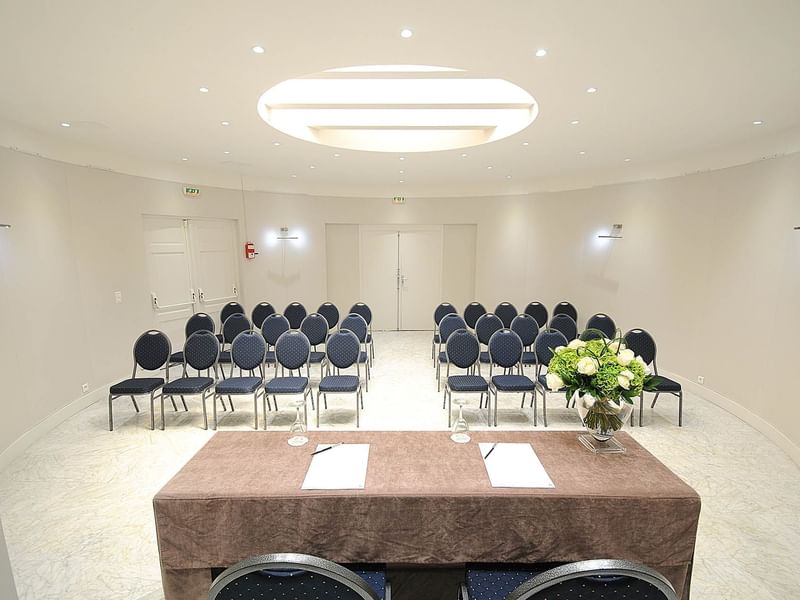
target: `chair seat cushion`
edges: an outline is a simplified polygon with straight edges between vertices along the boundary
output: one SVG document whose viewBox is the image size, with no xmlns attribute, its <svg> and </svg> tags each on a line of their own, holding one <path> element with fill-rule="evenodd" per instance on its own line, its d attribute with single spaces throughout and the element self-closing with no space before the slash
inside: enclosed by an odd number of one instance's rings
<svg viewBox="0 0 800 600">
<path fill-rule="evenodd" d="M 230 363 L 231 361 L 231 355 L 230 351 L 226 350 L 225 351 L 221 351 L 218 358 L 218 362 L 221 363 Z"/>
<path fill-rule="evenodd" d="M 163 394 L 168 395 L 196 394 L 203 392 L 213 385 L 214 381 L 211 377 L 184 377 L 166 383 L 163 388 Z"/>
<path fill-rule="evenodd" d="M 325 359 L 325 352 L 315 351 L 310 353 L 309 358 L 309 362 L 313 364 L 320 363 Z"/>
<path fill-rule="evenodd" d="M 547 385 L 546 374 L 540 374 L 537 379 L 538 384 L 542 387 L 547 391 L 554 392 L 566 391 L 566 388 L 561 388 L 558 390 L 553 390 Z"/>
<path fill-rule="evenodd" d="M 164 378 L 135 378 L 131 379 L 127 379 L 110 387 L 110 394 L 129 394 L 133 395 L 138 394 L 148 394 L 162 386 L 164 383 Z"/>
<path fill-rule="evenodd" d="M 509 565 L 508 568 L 466 569 L 466 584 L 470 600 L 504 600 L 517 587 L 538 573 L 538 571 L 521 565 Z"/>
<path fill-rule="evenodd" d="M 306 389 L 308 385 L 308 378 L 304 377 L 278 377 L 266 383 L 266 390 L 268 394 L 302 394 Z"/>
<path fill-rule="evenodd" d="M 218 382 L 215 388 L 216 393 L 223 395 L 230 394 L 246 394 L 253 393 L 264 381 L 259 377 L 232 377 Z"/>
<path fill-rule="evenodd" d="M 457 375 L 448 377 L 447 384 L 450 390 L 454 392 L 483 392 L 488 391 L 488 384 L 483 377 L 476 375 Z"/>
<path fill-rule="evenodd" d="M 492 384 L 500 391 L 507 391 L 511 392 L 520 391 L 533 391 L 535 386 L 532 380 L 526 376 L 522 375 L 497 375 L 492 377 Z"/>
<path fill-rule="evenodd" d="M 169 360 L 170 363 L 180 363 L 184 362 L 184 355 L 183 351 L 178 351 L 171 354 Z"/>
<path fill-rule="evenodd" d="M 527 351 L 522 353 L 521 362 L 527 365 L 532 365 L 537 364 L 535 352 Z"/>
<path fill-rule="evenodd" d="M 681 391 L 681 384 L 675 381 L 665 377 L 659 375 L 657 384 L 656 391 L 661 392 L 677 392 Z"/>
<path fill-rule="evenodd" d="M 323 377 L 319 384 L 319 391 L 325 393 L 337 393 L 354 392 L 358 389 L 359 383 L 359 377 L 352 375 L 335 375 Z"/>
<path fill-rule="evenodd" d="M 386 577 L 386 572 L 382 569 L 375 569 L 354 565 L 350 565 L 351 569 L 354 572 L 367 582 L 369 586 L 373 589 L 381 600 L 385 599 Z"/>
<path fill-rule="evenodd" d="M 488 351 L 484 351 L 480 353 L 480 355 L 479 359 L 481 363 L 488 364 L 490 361 L 489 355 Z"/>
</svg>

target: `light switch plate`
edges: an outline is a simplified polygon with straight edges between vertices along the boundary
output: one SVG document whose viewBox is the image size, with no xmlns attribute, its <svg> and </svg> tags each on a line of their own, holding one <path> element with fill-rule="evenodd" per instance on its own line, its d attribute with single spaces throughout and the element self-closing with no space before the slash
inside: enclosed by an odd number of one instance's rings
<svg viewBox="0 0 800 600">
<path fill-rule="evenodd" d="M 122 292 L 120 291 L 115 291 L 114 294 L 115 303 L 120 304 L 122 303 Z"/>
</svg>

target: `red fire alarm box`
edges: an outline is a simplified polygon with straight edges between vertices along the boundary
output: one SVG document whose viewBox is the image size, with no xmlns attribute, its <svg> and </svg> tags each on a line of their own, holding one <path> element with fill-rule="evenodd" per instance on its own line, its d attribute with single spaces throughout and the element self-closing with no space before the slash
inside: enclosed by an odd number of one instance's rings
<svg viewBox="0 0 800 600">
<path fill-rule="evenodd" d="M 255 246 L 253 242 L 247 242 L 244 246 L 245 259 L 253 259 L 257 253 L 255 250 Z"/>
</svg>

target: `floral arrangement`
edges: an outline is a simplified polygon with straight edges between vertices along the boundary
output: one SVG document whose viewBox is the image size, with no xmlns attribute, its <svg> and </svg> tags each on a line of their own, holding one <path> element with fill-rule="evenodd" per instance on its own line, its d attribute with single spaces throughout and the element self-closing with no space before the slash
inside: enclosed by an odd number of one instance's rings
<svg viewBox="0 0 800 600">
<path fill-rule="evenodd" d="M 565 390 L 568 398 L 578 395 L 578 401 L 583 403 L 583 409 L 587 411 L 583 423 L 590 429 L 613 432 L 621 428 L 624 420 L 619 416 L 625 408 L 625 403 L 632 405 L 634 397 L 639 396 L 643 390 L 653 390 L 658 379 L 649 373 L 649 369 L 642 358 L 626 347 L 619 333 L 611 341 L 598 333 L 598 338 L 587 341 L 577 339 L 564 346 L 557 347 L 549 364 L 546 378 L 548 387 L 552 390 Z"/>
</svg>

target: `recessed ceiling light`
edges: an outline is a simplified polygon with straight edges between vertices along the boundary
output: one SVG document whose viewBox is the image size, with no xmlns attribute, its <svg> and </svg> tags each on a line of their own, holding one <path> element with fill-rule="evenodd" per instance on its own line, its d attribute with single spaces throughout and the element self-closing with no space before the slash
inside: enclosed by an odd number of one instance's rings
<svg viewBox="0 0 800 600">
<path fill-rule="evenodd" d="M 529 144 L 529 142 L 525 141 L 526 142 L 522 142 L 523 147 L 524 146 L 528 146 Z"/>
<path fill-rule="evenodd" d="M 461 156 L 463 158 L 467 157 L 469 155 L 466 153 L 462 153 Z"/>
<path fill-rule="evenodd" d="M 413 32 L 411 29 L 405 28 L 401 30 L 400 35 L 402 38 L 407 39 L 412 37 L 413 36 Z"/>
<path fill-rule="evenodd" d="M 333 156 L 335 158 L 337 158 L 341 156 L 340 153 L 334 153 Z"/>
<path fill-rule="evenodd" d="M 625 157 L 624 162 L 630 162 L 631 160 L 631 158 L 626 158 Z"/>
<path fill-rule="evenodd" d="M 586 152 L 584 151 L 579 151 L 579 153 L 578 154 L 582 156 L 586 154 Z"/>
<path fill-rule="evenodd" d="M 578 120 L 573 120 L 569 123 L 572 125 L 576 125 L 580 123 L 580 121 Z"/>
<path fill-rule="evenodd" d="M 487 166 L 488 171 L 489 170 L 493 169 L 493 166 L 489 165 L 491 166 Z"/>
<path fill-rule="evenodd" d="M 291 174 L 292 179 L 293 178 L 295 178 L 298 176 L 295 174 Z"/>
<path fill-rule="evenodd" d="M 273 141 L 273 146 L 279 146 L 281 145 L 280 142 L 275 141 L 274 143 Z"/>
<path fill-rule="evenodd" d="M 399 183 L 402 184 L 404 183 L 404 180 L 399 180 Z"/>
<path fill-rule="evenodd" d="M 223 150 L 223 154 L 228 155 L 230 154 L 230 151 L 226 151 L 228 150 L 224 151 Z"/>
<path fill-rule="evenodd" d="M 755 120 L 751 123 L 754 125 L 761 125 L 765 122 L 761 120 Z"/>
<path fill-rule="evenodd" d="M 183 157 L 182 156 L 181 161 L 187 161 L 189 160 L 188 157 Z"/>
<path fill-rule="evenodd" d="M 400 174 L 404 174 L 404 170 L 400 170 L 399 173 Z"/>
<path fill-rule="evenodd" d="M 230 124 L 230 122 L 228 121 L 222 121 L 221 124 L 223 126 L 229 126 Z"/>
<path fill-rule="evenodd" d="M 315 169 L 316 168 L 315 165 L 309 165 L 310 170 L 311 169 Z"/>
<path fill-rule="evenodd" d="M 63 122 L 59 125 L 61 125 L 61 127 L 67 128 L 71 126 L 71 123 L 67 122 Z"/>
<path fill-rule="evenodd" d="M 512 177 L 512 175 L 508 174 L 510 175 L 506 175 L 507 180 L 508 179 L 511 179 Z"/>
<path fill-rule="evenodd" d="M 262 54 L 266 51 L 265 50 L 262 46 L 258 45 L 252 47 L 252 52 L 253 52 L 257 54 Z"/>
<path fill-rule="evenodd" d="M 546 56 L 548 52 L 546 48 L 540 48 L 536 50 L 535 55 L 537 57 L 541 57 L 539 58 Z"/>
<path fill-rule="evenodd" d="M 202 93 L 208 93 L 210 89 L 204 86 L 202 87 L 200 87 L 199 90 Z"/>
<path fill-rule="evenodd" d="M 404 161 L 405 159 L 406 158 L 402 156 L 398 158 L 400 159 L 398 160 Z"/>
<path fill-rule="evenodd" d="M 599 90 L 595 87 L 590 87 L 586 89 L 587 94 L 588 93 L 594 93 L 598 91 Z"/>
</svg>

